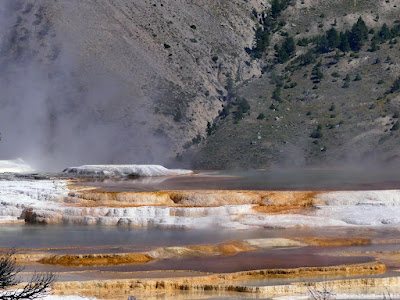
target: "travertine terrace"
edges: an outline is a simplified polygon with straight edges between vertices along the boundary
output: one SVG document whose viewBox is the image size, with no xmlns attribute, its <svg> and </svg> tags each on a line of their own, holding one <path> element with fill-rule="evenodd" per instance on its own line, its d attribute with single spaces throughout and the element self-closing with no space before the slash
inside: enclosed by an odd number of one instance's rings
<svg viewBox="0 0 400 300">
<path fill-rule="evenodd" d="M 168 230 L 178 237 L 182 229 L 192 232 L 203 230 L 221 231 L 221 237 L 200 243 L 194 241 L 149 245 L 121 244 L 111 248 L 104 243 L 94 246 L 73 245 L 69 247 L 45 247 L 31 246 L 19 249 L 16 256 L 18 263 L 26 266 L 28 273 L 38 268 L 58 273 L 60 280 L 54 287 L 53 293 L 63 295 L 73 294 L 108 299 L 120 299 L 132 294 L 144 300 L 163 295 L 168 299 L 184 299 L 233 296 L 250 297 L 300 296 L 307 293 L 307 282 L 303 278 L 310 278 L 311 282 L 327 276 L 338 293 L 364 293 L 367 285 L 372 293 L 379 293 L 386 285 L 395 291 L 398 279 L 396 271 L 400 236 L 396 234 L 399 221 L 393 212 L 400 211 L 400 190 L 350 191 L 290 191 L 201 189 L 193 190 L 169 189 L 158 190 L 152 186 L 168 179 L 160 177 L 138 180 L 143 190 L 121 188 L 117 181 L 114 188 L 78 176 L 88 175 L 84 169 L 77 177 L 46 177 L 37 179 L 27 176 L 8 177 L 0 182 L 0 220 L 7 229 L 22 223 L 64 226 L 76 225 L 97 228 L 92 225 L 133 230 L 141 228 Z M 113 169 L 110 175 L 96 169 L 89 176 L 111 176 L 119 170 Z M 195 174 L 181 180 L 189 180 Z M 225 231 L 230 238 L 223 237 Z M 382 252 L 376 247 L 384 247 Z"/>
</svg>

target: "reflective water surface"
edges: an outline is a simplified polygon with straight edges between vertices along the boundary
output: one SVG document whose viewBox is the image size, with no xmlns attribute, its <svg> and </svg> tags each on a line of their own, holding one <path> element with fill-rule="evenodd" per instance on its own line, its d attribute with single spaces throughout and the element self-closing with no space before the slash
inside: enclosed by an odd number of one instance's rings
<svg viewBox="0 0 400 300">
<path fill-rule="evenodd" d="M 396 189 L 400 188 L 400 170 L 396 169 L 374 170 L 357 169 L 347 170 L 321 169 L 313 169 L 309 170 L 278 170 L 270 171 L 264 170 L 244 171 L 216 171 L 210 172 L 202 171 L 189 176 L 162 177 L 129 179 L 119 179 L 89 180 L 89 185 L 97 186 L 105 190 L 116 191 L 147 191 L 170 190 L 204 190 L 208 189 L 221 190 L 362 190 L 385 189 Z"/>
</svg>

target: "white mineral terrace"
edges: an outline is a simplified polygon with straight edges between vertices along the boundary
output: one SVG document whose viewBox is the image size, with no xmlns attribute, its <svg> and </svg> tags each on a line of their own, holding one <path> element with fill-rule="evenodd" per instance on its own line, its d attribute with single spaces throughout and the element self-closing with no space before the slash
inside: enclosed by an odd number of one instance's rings
<svg viewBox="0 0 400 300">
<path fill-rule="evenodd" d="M 126 207 L 110 207 L 105 206 L 88 207 L 73 205 L 75 200 L 69 196 L 68 181 L 58 180 L 25 180 L 0 180 L 0 222 L 6 223 L 11 221 L 24 220 L 28 212 L 33 220 L 39 223 L 58 223 L 92 225 L 96 224 L 172 228 L 199 228 L 213 226 L 224 228 L 241 229 L 261 228 L 265 227 L 274 228 L 309 227 L 350 226 L 374 226 L 390 228 L 400 228 L 400 190 L 321 192 L 314 197 L 321 203 L 314 209 L 281 214 L 263 214 L 256 211 L 253 204 L 217 205 L 210 207 L 204 207 L 204 199 L 199 199 L 198 207 L 179 206 L 153 206 L 149 205 Z M 196 199 L 190 204 L 196 206 Z"/>
<path fill-rule="evenodd" d="M 69 167 L 62 172 L 70 174 L 76 174 L 86 176 L 118 177 L 129 176 L 149 177 L 156 176 L 166 176 L 181 175 L 185 175 L 193 173 L 193 172 L 189 170 L 177 169 L 168 169 L 160 165 L 85 165 L 77 167 Z"/>
<path fill-rule="evenodd" d="M 30 173 L 34 172 L 34 169 L 27 164 L 26 164 L 24 160 L 20 159 L 17 159 L 13 160 L 0 160 L 0 173 Z"/>
</svg>

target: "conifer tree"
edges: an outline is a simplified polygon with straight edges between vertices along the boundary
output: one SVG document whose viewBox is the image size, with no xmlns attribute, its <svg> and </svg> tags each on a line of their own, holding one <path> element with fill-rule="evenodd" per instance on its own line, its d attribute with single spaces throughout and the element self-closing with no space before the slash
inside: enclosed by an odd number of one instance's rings
<svg viewBox="0 0 400 300">
<path fill-rule="evenodd" d="M 328 44 L 329 49 L 332 50 L 336 48 L 340 45 L 340 38 L 338 33 L 335 28 L 332 28 L 327 31 L 326 37 Z"/>
<path fill-rule="evenodd" d="M 350 46 L 350 48 L 354 51 L 359 51 L 363 45 L 364 41 L 368 39 L 368 29 L 365 23 L 361 17 L 360 17 L 357 22 L 353 26 L 349 34 L 348 39 Z"/>
<path fill-rule="evenodd" d="M 285 62 L 295 53 L 296 47 L 295 43 L 293 38 L 289 36 L 288 35 L 280 47 L 277 48 L 277 54 L 278 60 L 280 63 L 284 63 Z"/>
<path fill-rule="evenodd" d="M 271 7 L 271 15 L 273 18 L 277 18 L 279 15 L 282 9 L 281 2 L 278 0 L 272 0 Z"/>
<path fill-rule="evenodd" d="M 351 47 L 350 49 L 349 36 L 349 31 L 344 32 L 346 33 L 340 33 L 340 43 L 339 47 L 341 51 L 346 52 L 350 51 Z"/>
<path fill-rule="evenodd" d="M 382 41 L 384 41 L 388 40 L 392 38 L 392 34 L 386 23 L 384 23 L 381 28 L 378 35 L 382 38 Z"/>
</svg>

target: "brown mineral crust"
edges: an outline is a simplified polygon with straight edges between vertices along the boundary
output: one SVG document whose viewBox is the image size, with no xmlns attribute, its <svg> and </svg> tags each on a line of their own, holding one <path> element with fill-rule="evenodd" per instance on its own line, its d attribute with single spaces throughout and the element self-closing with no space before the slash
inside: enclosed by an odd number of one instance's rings
<svg viewBox="0 0 400 300">
<path fill-rule="evenodd" d="M 372 243 L 371 239 L 358 237 L 340 238 L 334 237 L 336 238 L 324 237 L 304 237 L 295 239 L 311 246 L 335 247 L 352 246 L 364 245 L 368 245 L 372 244 Z"/>
<path fill-rule="evenodd" d="M 73 266 L 88 266 L 109 265 L 132 264 L 141 264 L 146 263 L 154 259 L 146 254 L 140 253 L 126 253 L 124 254 L 91 254 L 69 255 L 55 255 L 50 257 L 46 257 L 39 260 L 39 263 L 56 265 L 72 267 Z"/>
<path fill-rule="evenodd" d="M 243 243 L 239 241 L 233 241 L 228 243 L 217 245 L 198 245 L 186 246 L 186 248 L 194 250 L 199 251 L 213 255 L 218 254 L 216 255 L 228 256 L 235 255 L 239 253 L 259 250 L 258 248 L 252 247 Z"/>
<path fill-rule="evenodd" d="M 102 191 L 94 190 L 96 191 L 89 190 L 91 191 L 71 191 L 68 196 L 71 198 L 76 198 L 84 204 L 88 206 L 92 206 L 117 205 L 129 206 L 152 205 L 162 205 L 166 206 L 173 205 L 173 201 L 169 198 L 169 193 L 165 191 L 153 192 L 116 192 Z"/>
<path fill-rule="evenodd" d="M 193 245 L 181 247 L 162 247 L 149 252 L 141 253 L 129 253 L 107 254 L 70 254 L 60 255 L 30 254 L 20 255 L 19 260 L 22 261 L 36 261 L 43 264 L 57 265 L 69 267 L 80 266 L 120 265 L 125 264 L 144 264 L 156 259 L 161 259 L 174 257 L 193 256 L 197 256 L 202 257 L 219 255 L 224 256 L 230 256 L 245 252 L 254 251 L 259 249 L 238 241 L 232 241 L 227 243 L 215 245 Z"/>
<path fill-rule="evenodd" d="M 151 205 L 156 206 L 204 207 L 215 207 L 225 205 L 238 205 L 251 204 L 270 208 L 259 208 L 260 212 L 267 212 L 272 209 L 271 207 L 278 207 L 277 210 L 282 209 L 300 208 L 313 206 L 316 202 L 315 196 L 322 192 L 306 191 L 251 191 L 217 190 L 170 191 L 138 192 L 122 192 L 95 190 L 81 190 L 79 191 L 71 191 L 65 201 L 69 203 L 78 201 L 81 205 L 90 206 L 110 206 L 121 207 Z"/>
<path fill-rule="evenodd" d="M 299 211 L 302 211 L 306 209 L 312 209 L 311 207 L 297 206 L 254 206 L 252 209 L 258 213 L 265 214 L 276 214 L 295 213 L 299 213 Z"/>
<path fill-rule="evenodd" d="M 214 291 L 219 293 L 230 292 L 241 292 L 265 295 L 294 293 L 299 291 L 306 292 L 306 287 L 307 283 L 297 283 L 289 285 L 267 286 L 257 287 L 253 286 L 237 285 L 232 282 L 242 280 L 265 278 L 286 278 L 310 276 L 337 275 L 367 275 L 381 274 L 386 271 L 386 266 L 378 261 L 368 263 L 347 265 L 343 265 L 328 267 L 311 267 L 291 269 L 274 269 L 258 270 L 230 273 L 205 275 L 201 276 L 149 279 L 142 278 L 138 279 L 125 279 L 115 280 L 58 282 L 53 285 L 53 292 L 56 294 L 77 294 L 81 295 L 103 297 L 109 299 L 117 299 L 133 293 L 138 294 L 149 293 L 153 295 L 157 292 L 170 293 L 176 291 Z M 346 287 L 352 284 L 352 280 L 340 280 L 334 282 L 338 285 Z M 356 279 L 353 285 L 365 285 L 364 279 L 360 281 Z M 374 277 L 369 280 L 375 280 Z M 380 278 L 377 280 L 385 280 Z"/>
</svg>

